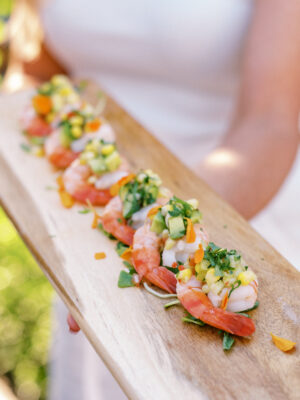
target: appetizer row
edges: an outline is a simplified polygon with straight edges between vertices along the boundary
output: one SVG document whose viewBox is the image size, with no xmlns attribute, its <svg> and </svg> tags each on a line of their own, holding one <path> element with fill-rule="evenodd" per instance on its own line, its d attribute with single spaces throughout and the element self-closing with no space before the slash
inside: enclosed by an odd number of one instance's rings
<svg viewBox="0 0 300 400">
<path fill-rule="evenodd" d="M 68 207 L 75 201 L 88 205 L 95 212 L 94 227 L 100 226 L 104 233 L 118 240 L 117 251 L 124 260 L 127 270 L 120 273 L 119 286 L 123 287 L 144 284 L 145 288 L 160 297 L 164 296 L 149 287 L 150 283 L 177 298 L 166 306 L 181 304 L 189 314 L 184 321 L 199 324 L 207 324 L 225 332 L 223 344 L 225 349 L 232 347 L 233 339 L 228 339 L 228 334 L 249 337 L 255 332 L 254 321 L 244 312 L 257 307 L 258 281 L 256 275 L 246 264 L 240 254 L 235 250 L 222 249 L 209 241 L 208 235 L 203 226 L 197 200 L 193 199 L 185 201 L 177 197 L 162 185 L 160 177 L 151 170 L 142 170 L 137 173 L 132 172 L 127 161 L 119 154 L 113 130 L 105 120 L 97 115 L 94 108 L 81 99 L 79 92 L 65 76 L 54 76 L 51 80 L 39 87 L 21 120 L 23 130 L 32 146 L 39 146 L 40 152 L 45 154 L 50 163 L 63 172 L 59 180 L 59 191 L 64 205 Z M 101 216 L 97 214 L 93 206 L 105 206 Z"/>
</svg>

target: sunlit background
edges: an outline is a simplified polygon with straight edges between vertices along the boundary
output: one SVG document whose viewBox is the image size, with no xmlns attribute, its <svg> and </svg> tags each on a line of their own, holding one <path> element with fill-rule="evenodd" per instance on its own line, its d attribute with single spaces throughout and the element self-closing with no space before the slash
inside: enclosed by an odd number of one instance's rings
<svg viewBox="0 0 300 400">
<path fill-rule="evenodd" d="M 0 400 L 10 400 L 14 399 L 29 400 L 46 399 L 48 353 L 49 349 L 51 328 L 51 305 L 53 290 L 2 209 L 0 208 L 0 333 Z M 0 0 L 0 92 L 13 92 L 32 84 L 29 79 L 24 76 L 22 68 L 22 61 L 32 59 L 37 56 L 39 50 L 40 36 L 39 24 L 30 8 L 30 4 L 24 1 Z"/>
</svg>

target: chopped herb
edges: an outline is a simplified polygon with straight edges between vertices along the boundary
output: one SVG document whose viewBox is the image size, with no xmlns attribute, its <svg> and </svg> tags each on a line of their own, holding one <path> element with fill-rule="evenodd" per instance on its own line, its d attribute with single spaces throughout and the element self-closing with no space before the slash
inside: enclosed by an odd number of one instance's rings
<svg viewBox="0 0 300 400">
<path fill-rule="evenodd" d="M 181 304 L 179 303 L 181 302 L 177 299 L 178 300 L 175 300 L 165 304 L 164 307 L 166 309 L 175 305 Z"/>
<path fill-rule="evenodd" d="M 104 229 L 101 223 L 99 223 L 97 228 L 106 236 L 111 240 L 116 240 L 114 236 L 108 232 L 104 230 Z"/>
<path fill-rule="evenodd" d="M 172 267 L 165 266 L 165 268 L 166 268 L 173 273 L 176 274 L 179 272 L 179 268 L 177 267 L 174 268 Z"/>
<path fill-rule="evenodd" d="M 131 264 L 127 261 L 123 261 L 123 263 L 126 267 L 127 268 L 129 269 L 129 273 L 131 274 L 136 273 L 136 271 L 132 264 Z"/>
<path fill-rule="evenodd" d="M 231 349 L 233 345 L 235 340 L 234 339 L 232 335 L 227 332 L 224 332 L 223 341 L 223 350 L 226 351 L 230 350 Z"/>
<path fill-rule="evenodd" d="M 223 224 L 223 228 L 226 229 L 229 227 L 225 224 L 224 226 Z"/>
<path fill-rule="evenodd" d="M 31 152 L 31 147 L 24 143 L 21 143 L 20 146 L 23 151 L 29 153 Z"/>
<path fill-rule="evenodd" d="M 118 241 L 115 249 L 116 249 L 117 254 L 120 256 L 130 247 L 124 244 L 120 241 Z"/>
<path fill-rule="evenodd" d="M 50 190 L 48 191 L 52 190 L 55 190 L 56 192 L 57 188 L 57 187 L 49 185 L 47 186 L 45 186 L 45 190 Z"/>
<path fill-rule="evenodd" d="M 239 280 L 237 280 L 237 282 L 235 284 L 231 285 L 231 290 L 229 291 L 228 298 L 231 296 L 232 292 L 236 289 L 241 285 L 241 281 Z"/>
<path fill-rule="evenodd" d="M 121 223 L 123 222 L 121 218 L 117 218 L 117 220 L 120 224 Z"/>
<path fill-rule="evenodd" d="M 78 211 L 79 214 L 87 214 L 91 212 L 92 211 L 88 208 L 83 208 L 83 209 Z"/>
<path fill-rule="evenodd" d="M 261 260 L 264 261 L 264 258 L 262 256 Z"/>
<path fill-rule="evenodd" d="M 248 318 L 251 318 L 247 313 L 243 312 L 236 312 L 236 314 L 242 315 Z"/>
<path fill-rule="evenodd" d="M 192 323 L 200 326 L 204 326 L 205 324 L 204 322 L 199 319 L 196 318 L 191 315 L 192 314 L 187 313 L 186 317 L 183 317 L 182 320 L 183 322 Z"/>
<path fill-rule="evenodd" d="M 224 272 L 230 273 L 235 269 L 231 265 L 231 256 L 233 256 L 236 260 L 240 259 L 240 255 L 237 254 L 236 250 L 232 250 L 228 251 L 227 249 L 219 247 L 212 242 L 210 242 L 207 247 L 204 254 L 204 259 L 208 261 L 210 264 L 207 268 L 214 267 L 215 269 L 215 275 L 220 277 L 224 276 Z"/>
<path fill-rule="evenodd" d="M 132 274 L 131 274 L 127 272 L 122 270 L 120 273 L 118 281 L 118 286 L 119 288 L 123 288 L 135 286 L 132 280 Z"/>
</svg>

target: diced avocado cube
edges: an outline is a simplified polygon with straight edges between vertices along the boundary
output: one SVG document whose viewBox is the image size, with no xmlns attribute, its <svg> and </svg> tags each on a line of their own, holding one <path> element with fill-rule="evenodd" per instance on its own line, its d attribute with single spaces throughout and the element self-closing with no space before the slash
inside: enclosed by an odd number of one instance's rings
<svg viewBox="0 0 300 400">
<path fill-rule="evenodd" d="M 168 223 L 169 227 L 170 237 L 173 239 L 178 239 L 184 236 L 186 232 L 186 231 L 183 218 L 180 216 L 176 216 L 178 217 L 173 217 L 169 218 Z"/>
<path fill-rule="evenodd" d="M 133 201 L 125 200 L 123 204 L 123 214 L 124 218 L 128 219 L 129 218 L 136 212 L 140 209 L 138 202 L 135 200 L 137 199 L 133 199 Z"/>
<path fill-rule="evenodd" d="M 155 234 L 160 234 L 166 227 L 165 220 L 160 211 L 154 216 L 154 217 L 152 221 L 151 227 L 150 229 L 151 231 L 157 233 Z"/>
<path fill-rule="evenodd" d="M 93 158 L 95 159 L 88 160 L 88 164 L 95 174 L 100 174 L 106 171 L 107 169 L 107 167 L 104 161 L 100 158 Z"/>
<path fill-rule="evenodd" d="M 122 201 L 124 201 L 128 192 L 128 190 L 129 190 L 127 185 L 124 185 L 120 187 L 119 191 L 119 195 Z"/>
<path fill-rule="evenodd" d="M 105 163 L 109 171 L 113 171 L 117 169 L 121 163 L 121 159 L 119 153 L 116 151 L 115 151 L 109 155 L 105 158 Z"/>
<path fill-rule="evenodd" d="M 71 136 L 69 132 L 69 131 L 68 127 L 64 127 L 64 128 L 60 130 L 59 139 L 62 146 L 66 148 L 69 148 L 72 141 Z"/>
<path fill-rule="evenodd" d="M 200 222 L 202 218 L 202 216 L 201 212 L 197 209 L 193 210 L 190 218 L 191 218 L 192 223 L 194 223 L 195 224 Z"/>
</svg>

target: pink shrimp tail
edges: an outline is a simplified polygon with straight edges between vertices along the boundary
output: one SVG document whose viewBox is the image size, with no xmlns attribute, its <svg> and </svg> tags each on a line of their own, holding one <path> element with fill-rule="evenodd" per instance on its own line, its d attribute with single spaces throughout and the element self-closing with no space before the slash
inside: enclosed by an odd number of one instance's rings
<svg viewBox="0 0 300 400">
<path fill-rule="evenodd" d="M 161 267 L 154 268 L 151 272 L 147 273 L 145 276 L 150 282 L 164 290 L 168 292 L 169 293 L 176 293 L 176 285 L 177 281 L 175 275 L 170 271 L 166 268 L 161 266 Z"/>
<path fill-rule="evenodd" d="M 41 118 L 41 117 L 37 116 L 31 120 L 26 128 L 25 127 L 26 132 L 29 136 L 44 137 L 48 136 L 52 131 L 52 126 L 47 123 Z"/>
<path fill-rule="evenodd" d="M 58 168 L 64 169 L 66 168 L 78 157 L 79 153 L 76 153 L 69 149 L 63 148 L 64 147 L 59 147 L 57 148 L 56 148 L 55 152 L 48 156 L 48 160 L 55 166 Z"/>
<path fill-rule="evenodd" d="M 75 191 L 72 195 L 74 199 L 82 203 L 86 203 L 87 199 L 88 200 L 90 201 L 92 205 L 100 206 L 104 206 L 105 205 L 109 202 L 112 197 L 109 190 L 107 189 L 103 190 L 99 190 L 90 185 L 86 184 L 87 185 L 83 185 Z"/>
<path fill-rule="evenodd" d="M 252 319 L 236 313 L 226 311 L 220 308 L 214 307 L 206 295 L 200 290 L 191 288 L 190 290 L 187 290 L 177 295 L 184 308 L 186 308 L 188 312 L 196 318 L 200 319 L 207 324 L 239 336 L 251 336 L 255 331 L 255 325 Z"/>
</svg>

